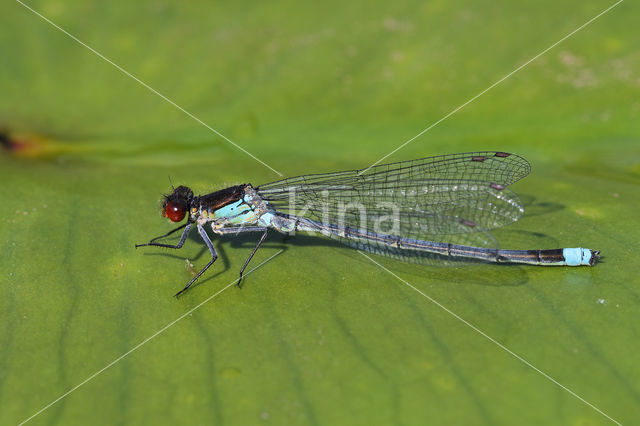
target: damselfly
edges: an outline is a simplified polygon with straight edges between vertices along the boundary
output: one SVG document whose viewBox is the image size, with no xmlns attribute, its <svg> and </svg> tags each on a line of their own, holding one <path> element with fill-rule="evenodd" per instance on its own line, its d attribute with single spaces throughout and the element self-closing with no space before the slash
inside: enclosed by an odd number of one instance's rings
<svg viewBox="0 0 640 426">
<path fill-rule="evenodd" d="M 293 177 L 254 187 L 250 184 L 237 185 L 204 195 L 195 196 L 190 188 L 180 185 L 164 198 L 162 215 L 179 223 L 187 216 L 187 222 L 166 234 L 136 246 L 155 246 L 180 249 L 183 245 L 193 224 L 213 257 L 176 296 L 187 290 L 217 259 L 217 253 L 204 227 L 209 222 L 215 234 L 263 233 L 241 269 L 238 284 L 247 265 L 265 239 L 270 228 L 283 233 L 293 233 L 297 231 L 318 232 L 358 249 L 409 261 L 420 262 L 427 259 L 459 260 L 569 266 L 594 265 L 599 258 L 599 251 L 582 248 L 572 248 L 537 250 L 502 250 L 487 231 L 518 220 L 525 211 L 519 197 L 506 187 L 528 175 L 531 165 L 521 157 L 510 153 L 486 151 L 439 156 L 375 166 L 367 169 Z M 184 228 L 178 243 L 174 245 L 156 242 Z"/>
</svg>

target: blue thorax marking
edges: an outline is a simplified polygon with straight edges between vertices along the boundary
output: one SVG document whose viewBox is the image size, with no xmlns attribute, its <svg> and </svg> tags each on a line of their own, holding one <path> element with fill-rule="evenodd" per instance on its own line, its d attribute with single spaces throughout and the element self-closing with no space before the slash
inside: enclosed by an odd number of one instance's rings
<svg viewBox="0 0 640 426">
<path fill-rule="evenodd" d="M 209 218 L 220 224 L 217 226 L 234 225 L 251 225 L 256 223 L 261 215 L 250 201 L 251 200 L 242 199 L 235 202 L 231 203 L 212 212 L 209 212 Z"/>
<path fill-rule="evenodd" d="M 246 210 L 251 208 L 245 204 L 243 199 L 237 201 L 229 204 L 214 211 L 209 213 L 213 213 L 214 218 L 225 218 L 230 219 L 236 216 Z"/>
</svg>

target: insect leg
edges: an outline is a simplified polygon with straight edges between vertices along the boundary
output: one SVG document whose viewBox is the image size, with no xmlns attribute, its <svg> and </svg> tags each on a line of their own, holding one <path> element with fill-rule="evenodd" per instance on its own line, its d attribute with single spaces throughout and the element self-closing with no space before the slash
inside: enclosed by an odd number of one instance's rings
<svg viewBox="0 0 640 426">
<path fill-rule="evenodd" d="M 237 227 L 232 227 L 222 228 L 214 230 L 214 232 L 221 235 L 232 234 L 237 234 L 249 232 L 262 232 L 267 228 L 262 226 L 241 226 Z"/>
<path fill-rule="evenodd" d="M 182 247 L 188 235 L 192 222 L 187 222 L 189 223 L 184 224 L 177 228 L 161 236 L 152 239 L 149 243 L 141 244 L 136 244 L 135 247 L 150 246 L 156 246 L 168 248 L 173 248 L 178 249 Z M 166 237 L 183 228 L 185 228 L 183 232 L 177 245 L 166 244 L 160 243 L 156 243 L 155 241 Z"/>
<path fill-rule="evenodd" d="M 237 234 L 249 232 L 263 232 L 263 234 L 247 260 L 245 262 L 243 266 L 240 271 L 238 280 L 236 284 L 239 288 L 243 275 L 243 273 L 252 258 L 260 246 L 266 238 L 268 228 L 261 226 L 241 226 L 237 227 L 232 227 L 216 229 L 213 231 L 221 235 L 230 234 Z"/>
<path fill-rule="evenodd" d="M 254 248 L 250 255 L 245 262 L 239 273 L 239 277 L 237 282 L 236 284 L 240 289 L 240 284 L 243 277 L 243 273 L 250 261 L 257 251 L 265 239 L 267 235 L 268 229 L 269 228 L 265 227 L 263 228 L 264 232 L 261 237 L 257 244 Z"/>
<path fill-rule="evenodd" d="M 201 237 L 209 249 L 211 253 L 212 257 L 211 261 L 206 265 L 204 267 L 183 289 L 173 296 L 177 297 L 187 290 L 216 260 L 218 257 L 217 253 L 213 245 L 206 232 L 202 226 L 198 224 L 197 227 L 199 233 Z"/>
</svg>

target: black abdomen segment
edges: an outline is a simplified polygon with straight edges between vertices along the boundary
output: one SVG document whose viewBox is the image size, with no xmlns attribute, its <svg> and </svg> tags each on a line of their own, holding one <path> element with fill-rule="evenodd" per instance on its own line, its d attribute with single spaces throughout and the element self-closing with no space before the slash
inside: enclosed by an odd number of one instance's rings
<svg viewBox="0 0 640 426">
<path fill-rule="evenodd" d="M 499 250 L 497 262 L 523 263 L 532 264 L 532 263 L 539 264 L 561 264 L 566 262 L 563 252 L 563 249 L 548 249 L 546 250 Z"/>
</svg>

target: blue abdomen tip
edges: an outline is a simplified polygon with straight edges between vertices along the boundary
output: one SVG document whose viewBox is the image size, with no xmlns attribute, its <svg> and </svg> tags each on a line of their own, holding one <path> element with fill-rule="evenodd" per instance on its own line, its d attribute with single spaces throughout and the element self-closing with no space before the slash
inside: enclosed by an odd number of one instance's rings
<svg viewBox="0 0 640 426">
<path fill-rule="evenodd" d="M 591 257 L 592 255 L 591 250 L 582 248 L 564 248 L 563 251 L 563 255 L 565 259 L 566 264 L 569 266 L 590 265 Z"/>
</svg>

